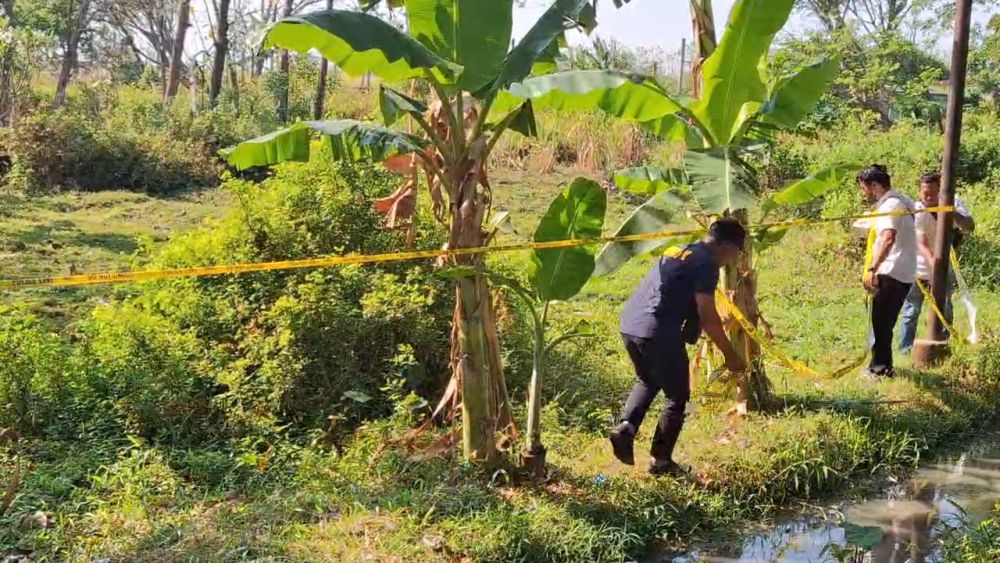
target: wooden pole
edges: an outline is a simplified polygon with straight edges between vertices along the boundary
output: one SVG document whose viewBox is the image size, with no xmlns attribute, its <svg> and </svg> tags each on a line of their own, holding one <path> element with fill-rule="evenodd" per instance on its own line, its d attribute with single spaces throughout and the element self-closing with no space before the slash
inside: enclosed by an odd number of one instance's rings
<svg viewBox="0 0 1000 563">
<path fill-rule="evenodd" d="M 939 204 L 943 206 L 954 206 L 956 187 L 955 171 L 959 153 L 965 93 L 972 0 L 957 0 L 954 27 L 954 33 L 950 73 L 950 89 L 948 98 L 944 148 L 942 160 L 942 182 Z M 935 257 L 932 268 L 932 294 L 939 310 L 943 311 L 949 283 L 949 260 L 952 247 L 953 213 L 938 213 L 937 229 L 934 244 Z M 927 308 L 930 341 L 918 343 L 914 350 L 914 359 L 918 365 L 932 364 L 947 354 L 947 344 L 944 340 L 942 323 L 931 306 Z"/>
</svg>

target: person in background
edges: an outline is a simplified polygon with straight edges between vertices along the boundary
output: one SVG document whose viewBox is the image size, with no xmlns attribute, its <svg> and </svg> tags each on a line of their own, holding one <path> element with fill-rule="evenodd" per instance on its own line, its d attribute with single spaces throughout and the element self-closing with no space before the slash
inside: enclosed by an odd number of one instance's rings
<svg viewBox="0 0 1000 563">
<path fill-rule="evenodd" d="M 613 453 L 623 464 L 634 465 L 634 438 L 656 395 L 662 391 L 667 399 L 654 434 L 650 452 L 653 458 L 649 471 L 653 475 L 677 474 L 683 471 L 673 460 L 673 451 L 683 426 L 686 406 L 690 396 L 689 364 L 685 343 L 695 343 L 703 329 L 724 355 L 726 368 L 737 373 L 745 372 L 745 365 L 727 337 L 715 306 L 715 292 L 718 285 L 720 268 L 735 261 L 743 249 L 747 234 L 745 228 L 735 219 L 721 219 L 711 225 L 706 238 L 700 242 L 672 249 L 657 261 L 628 300 L 622 313 L 620 328 L 626 350 L 632 362 L 637 379 L 626 402 L 618 424 L 609 435 Z"/>
<path fill-rule="evenodd" d="M 872 254 L 872 260 L 864 276 L 863 283 L 866 290 L 872 294 L 871 311 L 871 362 L 862 375 L 869 378 L 890 377 L 894 375 L 892 342 L 894 328 L 906 298 L 915 280 L 917 247 L 915 226 L 913 215 L 878 216 L 875 220 L 876 239 Z M 915 211 L 915 202 L 906 196 L 891 189 L 891 176 L 883 165 L 874 164 L 861 171 L 856 179 L 865 201 L 876 206 L 875 213 L 910 212 Z"/>
<path fill-rule="evenodd" d="M 918 283 L 923 283 L 928 290 L 931 286 L 932 268 L 934 260 L 933 242 L 937 228 L 936 213 L 921 213 L 915 216 L 915 222 L 918 250 L 916 276 Z M 925 295 L 915 283 L 907 297 L 902 310 L 902 323 L 899 347 L 904 354 L 910 354 L 915 339 Z M 920 182 L 920 201 L 917 205 L 917 209 L 924 209 L 940 205 L 939 200 L 941 184 L 941 175 L 937 172 L 929 172 L 922 175 Z M 955 231 L 953 241 L 955 248 L 960 244 L 965 235 L 972 233 L 975 227 L 974 220 L 964 203 L 956 196 L 954 201 L 955 213 L 954 217 Z M 950 324 L 953 320 L 952 296 L 955 286 L 955 273 L 951 271 L 943 314 Z M 949 337 L 948 332 L 944 329 L 944 338 Z"/>
</svg>

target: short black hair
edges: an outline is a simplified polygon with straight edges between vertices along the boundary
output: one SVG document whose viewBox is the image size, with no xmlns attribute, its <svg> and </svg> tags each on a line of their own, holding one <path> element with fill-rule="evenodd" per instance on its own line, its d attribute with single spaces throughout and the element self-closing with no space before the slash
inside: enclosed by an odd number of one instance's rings
<svg viewBox="0 0 1000 563">
<path fill-rule="evenodd" d="M 717 242 L 733 245 L 742 248 L 745 243 L 747 235 L 747 230 L 739 221 L 733 218 L 723 218 L 717 220 L 710 225 L 708 232 L 710 237 Z"/>
<path fill-rule="evenodd" d="M 920 178 L 920 184 L 936 184 L 940 187 L 941 181 L 941 173 L 936 171 L 929 171 L 922 174 Z"/>
<path fill-rule="evenodd" d="M 877 183 L 888 189 L 891 188 L 891 177 L 886 166 L 879 164 L 872 164 L 861 171 L 857 176 L 858 183 Z"/>
</svg>

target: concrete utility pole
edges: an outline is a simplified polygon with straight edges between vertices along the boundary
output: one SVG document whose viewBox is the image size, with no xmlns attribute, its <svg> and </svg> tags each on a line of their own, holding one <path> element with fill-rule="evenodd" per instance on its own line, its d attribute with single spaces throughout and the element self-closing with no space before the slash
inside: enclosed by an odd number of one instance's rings
<svg viewBox="0 0 1000 563">
<path fill-rule="evenodd" d="M 678 96 L 683 95 L 683 83 L 685 62 L 686 42 L 686 38 L 682 38 L 680 53 L 680 62 L 678 74 Z"/>
<path fill-rule="evenodd" d="M 939 206 L 954 206 L 956 187 L 955 172 L 960 146 L 968 55 L 972 0 L 957 0 L 954 24 L 954 34 L 950 73 L 950 89 L 948 98 L 944 148 L 942 163 L 942 182 Z M 932 294 L 939 310 L 943 311 L 949 280 L 949 260 L 952 248 L 953 222 L 953 212 L 938 214 L 937 228 L 934 246 L 935 258 L 932 269 Z M 915 342 L 914 357 L 917 366 L 932 364 L 938 361 L 948 353 L 948 345 L 943 336 L 943 325 L 932 307 L 928 307 L 928 318 L 929 340 Z"/>
</svg>

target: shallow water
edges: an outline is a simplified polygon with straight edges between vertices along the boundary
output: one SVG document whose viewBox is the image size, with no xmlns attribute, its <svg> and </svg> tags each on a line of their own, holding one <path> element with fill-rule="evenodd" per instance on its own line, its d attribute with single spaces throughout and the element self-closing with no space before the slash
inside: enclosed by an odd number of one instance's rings
<svg viewBox="0 0 1000 563">
<path fill-rule="evenodd" d="M 968 449 L 957 457 L 924 466 L 905 484 L 891 487 L 879 497 L 842 506 L 843 518 L 833 521 L 815 516 L 803 516 L 782 520 L 767 531 L 753 534 L 730 548 L 707 548 L 680 555 L 670 555 L 658 561 L 678 563 L 709 562 L 804 562 L 815 563 L 837 561 L 825 550 L 828 545 L 845 546 L 849 536 L 854 545 L 862 544 L 872 548 L 864 561 L 874 563 L 932 563 L 936 560 L 933 548 L 943 527 L 978 523 L 991 515 L 994 505 L 1000 498 L 1000 436 Z"/>
</svg>

